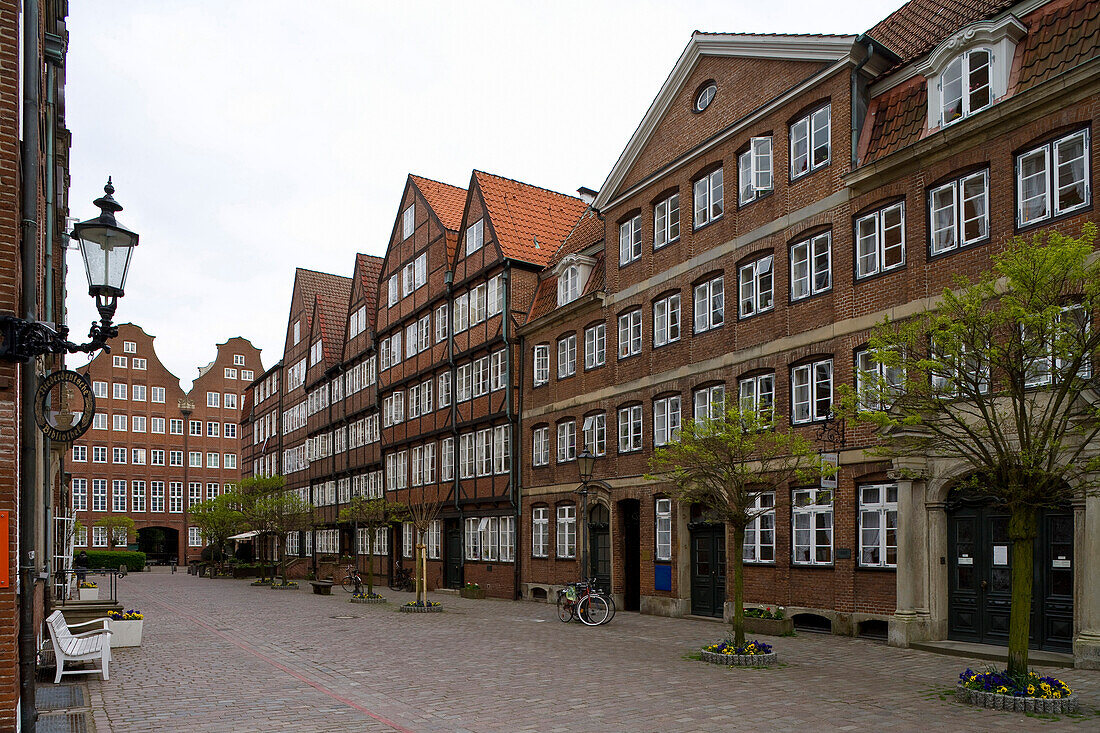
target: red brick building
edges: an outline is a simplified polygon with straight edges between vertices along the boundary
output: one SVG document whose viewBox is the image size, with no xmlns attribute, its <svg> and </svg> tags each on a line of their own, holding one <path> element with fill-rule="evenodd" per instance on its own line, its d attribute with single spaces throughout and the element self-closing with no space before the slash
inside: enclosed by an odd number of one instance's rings
<svg viewBox="0 0 1100 733">
<path fill-rule="evenodd" d="M 661 486 L 643 479 L 653 447 L 671 439 L 680 422 L 708 412 L 724 395 L 774 415 L 839 459 L 836 486 L 793 486 L 770 497 L 746 540 L 746 597 L 752 604 L 785 606 L 796 621 L 846 634 L 887 634 L 893 644 L 948 638 L 1004 644 L 1007 639 L 1006 574 L 996 549 L 1002 518 L 992 506 L 969 507 L 952 488 L 965 468 L 938 461 L 904 467 L 866 457 L 874 435 L 831 420 L 836 387 L 877 369 L 864 350 L 874 324 L 921 310 L 959 274 L 978 275 L 1009 238 L 1046 226 L 1077 233 L 1085 221 L 1096 221 L 1091 182 L 1098 156 L 1090 137 L 1098 115 L 1100 5 L 1082 0 L 1020 3 L 914 0 L 861 36 L 694 34 L 583 220 L 542 274 L 529 321 L 523 328 L 523 587 L 526 596 L 537 597 L 579 576 L 577 544 L 585 534 L 577 503 L 573 446 L 582 439 L 599 456 L 589 521 L 592 567 L 628 609 L 671 615 L 729 616 L 725 528 L 668 499 Z M 1045 514 L 1036 582 L 1036 645 L 1075 653 L 1079 666 L 1099 665 L 1100 599 L 1095 573 L 1100 506 L 1093 497 Z"/>
<path fill-rule="evenodd" d="M 193 504 L 218 496 L 240 480 L 241 439 L 238 434 L 243 393 L 262 370 L 259 351 L 245 338 L 235 337 L 217 346 L 216 359 L 200 369 L 189 393 L 182 392 L 179 379 L 165 368 L 155 352 L 154 339 L 135 324 L 120 325 L 118 343 L 111 354 L 101 352 L 79 370 L 91 380 L 98 408 L 91 429 L 71 445 L 68 463 L 70 504 L 73 515 L 84 527 L 74 538 L 75 548 L 104 548 L 124 545 L 145 552 L 151 562 L 182 563 L 198 558 L 204 544 L 198 528 L 189 525 L 187 511 Z M 109 515 L 124 515 L 136 521 L 135 536 L 110 538 L 106 526 L 95 526 L 96 521 Z"/>
</svg>

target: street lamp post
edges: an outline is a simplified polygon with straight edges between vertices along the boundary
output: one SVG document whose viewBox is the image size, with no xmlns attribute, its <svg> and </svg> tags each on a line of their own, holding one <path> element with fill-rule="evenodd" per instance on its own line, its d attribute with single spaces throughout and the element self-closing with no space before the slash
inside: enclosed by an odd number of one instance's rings
<svg viewBox="0 0 1100 733">
<path fill-rule="evenodd" d="M 577 457 L 578 469 L 582 485 L 578 492 L 582 498 L 582 526 L 583 530 L 582 549 L 582 579 L 587 580 L 590 571 L 588 553 L 589 548 L 588 533 L 588 497 L 589 493 L 588 484 L 592 477 L 596 458 L 586 447 Z"/>
</svg>

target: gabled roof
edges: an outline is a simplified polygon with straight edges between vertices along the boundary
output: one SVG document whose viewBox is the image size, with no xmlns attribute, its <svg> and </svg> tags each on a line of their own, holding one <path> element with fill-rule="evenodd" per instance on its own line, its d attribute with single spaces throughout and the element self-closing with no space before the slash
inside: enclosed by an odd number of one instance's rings
<svg viewBox="0 0 1100 733">
<path fill-rule="evenodd" d="M 332 297 L 344 293 L 346 302 L 350 288 L 351 278 L 298 267 L 295 271 L 295 280 L 294 291 L 300 294 L 306 315 L 306 328 L 311 327 L 313 305 L 318 295 L 326 295 Z M 307 334 L 309 330 L 304 330 Z"/>
<path fill-rule="evenodd" d="M 347 330 L 348 312 L 352 282 L 350 278 L 342 278 L 343 282 L 332 287 L 330 291 L 316 296 L 316 311 L 319 316 L 319 328 L 323 344 L 323 352 L 326 363 L 333 364 L 341 360 Z"/>
<path fill-rule="evenodd" d="M 593 204 L 596 209 L 602 210 L 614 196 L 633 165 L 664 117 L 675 98 L 702 56 L 720 56 L 805 61 L 834 62 L 849 55 L 858 36 L 794 35 L 765 34 L 703 33 L 697 31 L 693 35 L 603 184 Z"/>
<path fill-rule="evenodd" d="M 475 170 L 473 176 L 481 193 L 504 257 L 545 266 L 569 234 L 587 206 L 581 199 L 480 171 Z"/>
<path fill-rule="evenodd" d="M 604 239 L 604 221 L 596 211 L 589 207 L 575 224 L 573 228 L 562 244 L 549 260 L 548 265 L 553 266 L 567 256 L 581 251 Z"/>
<path fill-rule="evenodd" d="M 409 178 L 421 193 L 427 203 L 438 217 L 445 228 L 456 231 L 460 228 L 467 194 L 466 189 L 419 176 L 410 174 Z"/>
<path fill-rule="evenodd" d="M 871 28 L 866 35 L 899 57 L 901 63 L 906 63 L 928 52 L 947 36 L 973 22 L 991 17 L 1014 5 L 1019 0 L 911 0 Z"/>
<path fill-rule="evenodd" d="M 379 279 L 385 258 L 357 253 L 355 271 L 358 275 L 360 286 L 363 292 L 368 320 L 373 330 L 376 320 Z"/>
</svg>

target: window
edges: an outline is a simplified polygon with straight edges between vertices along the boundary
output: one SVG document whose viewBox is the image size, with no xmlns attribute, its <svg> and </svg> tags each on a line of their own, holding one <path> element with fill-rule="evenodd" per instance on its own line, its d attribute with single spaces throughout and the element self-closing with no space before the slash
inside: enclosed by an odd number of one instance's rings
<svg viewBox="0 0 1100 733">
<path fill-rule="evenodd" d="M 124 341 L 124 353 L 136 353 L 136 342 L 130 341 Z"/>
<path fill-rule="evenodd" d="M 549 426 L 534 428 L 532 435 L 532 462 L 534 466 L 544 466 L 549 464 Z"/>
<path fill-rule="evenodd" d="M 241 379 L 250 382 L 254 379 L 254 374 L 252 370 L 241 370 L 240 375 L 241 373 Z"/>
<path fill-rule="evenodd" d="M 857 219 L 856 224 L 856 242 L 857 252 L 856 275 L 861 278 L 900 267 L 905 264 L 904 237 L 904 202 L 899 202 Z"/>
<path fill-rule="evenodd" d="M 150 420 L 150 433 L 164 434 L 165 430 L 165 423 L 164 418 L 158 417 L 152 417 Z"/>
<path fill-rule="evenodd" d="M 201 529 L 195 526 L 188 527 L 189 547 L 202 547 L 203 543 Z"/>
<path fill-rule="evenodd" d="M 774 299 L 773 255 L 767 255 L 747 264 L 743 265 L 739 268 L 739 278 L 740 298 L 739 315 L 743 318 L 773 309 Z"/>
<path fill-rule="evenodd" d="M 189 467 L 202 467 L 202 451 L 189 451 Z"/>
<path fill-rule="evenodd" d="M 151 389 L 151 401 L 155 403 L 165 403 L 165 391 L 164 387 L 154 386 Z"/>
<path fill-rule="evenodd" d="M 74 534 L 74 547 L 88 547 L 88 533 L 87 528 L 82 526 Z"/>
<path fill-rule="evenodd" d="M 672 557 L 672 503 L 669 498 L 656 499 L 655 506 L 655 561 L 671 561 Z"/>
<path fill-rule="evenodd" d="M 310 350 L 309 365 L 312 366 L 320 362 L 323 354 L 322 347 L 322 341 L 319 339 L 311 345 Z M 208 406 L 218 406 L 215 404 L 211 405 L 209 403 Z"/>
<path fill-rule="evenodd" d="M 86 511 L 88 498 L 87 479 L 79 478 L 73 478 L 71 482 L 72 492 L 73 511 Z"/>
<path fill-rule="evenodd" d="M 618 409 L 619 447 L 619 453 L 623 453 L 640 450 L 642 443 L 642 405 L 634 405 Z"/>
<path fill-rule="evenodd" d="M 443 408 L 449 406 L 451 402 L 451 372 L 446 372 L 439 375 L 438 382 L 438 407 Z"/>
<path fill-rule="evenodd" d="M 619 225 L 619 265 L 623 266 L 640 258 L 641 254 L 641 217 L 639 213 Z"/>
<path fill-rule="evenodd" d="M 790 251 L 790 264 L 791 300 L 798 300 L 827 291 L 831 288 L 831 232 L 825 232 L 792 245 Z"/>
<path fill-rule="evenodd" d="M 724 281 L 721 275 L 698 285 L 694 289 L 694 333 L 700 333 L 721 326 L 724 322 Z"/>
<path fill-rule="evenodd" d="M 398 274 L 394 274 L 388 279 L 387 290 L 387 299 L 388 307 L 392 307 L 400 300 L 399 287 L 399 278 Z M 295 344 L 298 341 L 296 333 Z"/>
<path fill-rule="evenodd" d="M 859 486 L 860 516 L 860 565 L 864 567 L 897 567 L 897 511 L 898 489 L 897 484 L 875 484 Z"/>
<path fill-rule="evenodd" d="M 657 446 L 665 445 L 673 441 L 677 438 L 680 426 L 681 408 L 681 397 L 677 395 L 653 401 L 654 443 Z"/>
<path fill-rule="evenodd" d="M 680 295 L 677 293 L 656 301 L 653 306 L 654 328 L 654 346 L 659 347 L 680 340 Z"/>
<path fill-rule="evenodd" d="M 495 352 L 491 355 L 491 366 L 490 387 L 491 391 L 497 391 L 505 388 L 507 381 L 507 363 L 506 358 L 507 354 L 506 350 L 502 349 Z"/>
<path fill-rule="evenodd" d="M 138 370 L 147 370 L 147 360 L 144 358 L 132 357 L 132 365 L 133 369 Z"/>
<path fill-rule="evenodd" d="M 548 557 L 549 528 L 548 523 L 549 509 L 546 507 L 537 507 L 532 509 L 532 557 L 543 558 Z"/>
<path fill-rule="evenodd" d="M 216 392 L 207 392 L 207 407 L 215 408 L 220 406 L 220 393 Z"/>
<path fill-rule="evenodd" d="M 466 433 L 459 436 L 459 477 L 464 479 L 474 477 L 476 468 L 475 457 L 475 437 L 474 433 Z"/>
<path fill-rule="evenodd" d="M 473 288 L 469 293 L 469 315 L 470 325 L 475 325 L 485 320 L 487 316 L 487 285 L 483 283 Z"/>
<path fill-rule="evenodd" d="M 183 435 L 183 419 L 170 419 L 170 434 L 175 435 Z"/>
<path fill-rule="evenodd" d="M 693 185 L 694 213 L 694 225 L 696 229 L 721 217 L 723 213 L 724 204 L 723 197 L 723 168 L 718 169 L 696 181 Z"/>
<path fill-rule="evenodd" d="M 183 482 L 169 482 L 169 513 L 182 513 L 183 509 Z"/>
<path fill-rule="evenodd" d="M 739 380 L 739 403 L 742 410 L 747 411 L 751 410 L 756 412 L 762 421 L 769 422 L 774 418 L 774 374 L 770 373 L 749 377 Z"/>
<path fill-rule="evenodd" d="M 441 550 L 441 534 L 442 520 L 432 520 L 429 524 L 427 535 L 427 554 L 429 559 L 439 559 Z"/>
<path fill-rule="evenodd" d="M 491 429 L 487 428 L 476 431 L 475 445 L 476 457 L 476 475 L 483 476 L 491 475 L 492 471 L 492 433 Z"/>
<path fill-rule="evenodd" d="M 480 560 L 480 546 L 479 542 L 480 538 L 479 528 L 480 522 L 479 518 L 470 517 L 465 520 L 465 530 L 464 534 L 465 544 L 465 559 L 470 560 Z"/>
<path fill-rule="evenodd" d="M 832 563 L 833 517 L 832 491 L 824 489 L 802 489 L 792 492 L 792 510 L 793 544 L 794 548 L 793 563 L 797 565 L 826 565 Z"/>
<path fill-rule="evenodd" d="M 127 399 L 127 383 L 113 383 L 112 399 L 123 400 Z"/>
<path fill-rule="evenodd" d="M 127 449 L 124 447 L 114 447 L 112 450 L 112 463 L 117 464 L 127 464 Z"/>
<path fill-rule="evenodd" d="M 575 460 L 576 456 L 576 428 L 575 421 L 571 420 L 562 422 L 557 425 L 557 463 L 563 463 Z"/>
<path fill-rule="evenodd" d="M 466 330 L 469 326 L 469 294 L 465 293 L 455 297 L 454 301 L 453 318 L 454 322 L 453 327 L 454 334 Z"/>
<path fill-rule="evenodd" d="M 743 561 L 747 563 L 770 563 L 775 561 L 775 494 L 770 492 L 761 492 L 754 497 L 751 513 L 752 517 L 746 527 L 744 541 Z"/>
<path fill-rule="evenodd" d="M 1090 317 L 1081 305 L 1063 307 L 1052 327 L 1052 332 L 1040 338 L 1043 355 L 1035 355 L 1035 350 L 1025 351 L 1025 358 L 1029 361 L 1024 366 L 1025 387 L 1033 387 L 1051 384 L 1054 379 L 1070 377 L 1067 373 L 1070 364 L 1061 356 L 1082 352 L 1081 346 L 1087 341 L 1090 327 Z M 1087 379 L 1091 374 L 1090 358 L 1084 358 L 1078 372 L 1078 376 Z M 1021 341 L 1026 344 L 1036 340 L 1021 326 Z M 988 365 L 985 365 L 985 382 L 988 383 Z M 1059 353 L 1055 354 L 1054 342 L 1058 344 L 1057 349 Z M 967 371 L 974 367 L 967 363 Z"/>
<path fill-rule="evenodd" d="M 203 425 L 202 421 L 196 420 L 189 420 L 189 434 L 193 436 L 202 436 L 203 432 L 202 429 Z"/>
<path fill-rule="evenodd" d="M 165 466 L 165 451 L 161 449 L 151 449 L 150 454 L 150 464 L 156 466 Z"/>
<path fill-rule="evenodd" d="M 92 451 L 92 463 L 107 463 L 107 448 L 104 446 L 93 446 Z"/>
<path fill-rule="evenodd" d="M 705 84 L 696 97 L 694 105 L 694 111 L 698 113 L 702 112 L 709 107 L 716 94 L 717 88 L 716 84 L 712 81 Z"/>
<path fill-rule="evenodd" d="M 605 363 L 606 355 L 606 328 L 605 324 L 601 323 L 585 329 L 585 369 L 591 369 L 601 366 Z"/>
<path fill-rule="evenodd" d="M 124 414 L 116 414 L 112 416 L 112 430 L 118 432 L 127 432 L 128 416 Z"/>
<path fill-rule="evenodd" d="M 904 371 L 899 367 L 889 367 L 878 362 L 871 350 L 865 349 L 855 353 L 856 388 L 860 410 L 881 410 L 885 408 L 882 399 L 884 393 L 895 398 L 899 396 L 904 386 Z"/>
<path fill-rule="evenodd" d="M 234 423 L 230 423 L 228 422 L 223 424 L 223 434 L 225 438 L 237 438 L 237 425 Z"/>
<path fill-rule="evenodd" d="M 87 462 L 87 446 L 79 445 L 74 445 L 72 449 L 72 461 L 77 462 Z"/>
<path fill-rule="evenodd" d="M 133 448 L 131 451 L 131 464 L 136 465 L 144 465 L 146 461 L 146 449 L 142 448 Z"/>
<path fill-rule="evenodd" d="M 503 562 L 515 562 L 515 543 L 516 539 L 515 530 L 515 517 L 501 517 L 499 521 L 500 523 L 499 546 L 499 559 Z"/>
<path fill-rule="evenodd" d="M 93 421 L 92 428 L 98 430 L 107 430 L 107 415 L 104 413 L 96 413 L 93 417 Z"/>
<path fill-rule="evenodd" d="M 183 466 L 183 451 L 175 450 L 171 450 L 169 453 L 169 466 Z"/>
<path fill-rule="evenodd" d="M 235 354 L 233 357 L 233 362 L 235 366 L 243 366 L 245 363 L 245 359 L 243 355 L 239 354 Z"/>
<path fill-rule="evenodd" d="M 441 441 L 441 481 L 453 481 L 454 477 L 454 440 L 451 436 Z"/>
<path fill-rule="evenodd" d="M 576 554 L 576 507 L 572 504 L 559 506 L 557 510 L 557 530 L 556 553 L 557 557 L 566 559 L 575 558 Z"/>
<path fill-rule="evenodd" d="M 165 485 L 163 481 L 152 481 L 150 484 L 150 511 L 155 512 L 165 512 Z"/>
<path fill-rule="evenodd" d="M 435 314 L 435 339 L 437 343 L 445 341 L 448 336 L 448 305 L 445 303 L 437 307 Z"/>
<path fill-rule="evenodd" d="M 133 481 L 131 485 L 132 492 L 131 501 L 132 511 L 145 513 L 146 509 L 146 502 L 145 481 Z"/>
<path fill-rule="evenodd" d="M 772 140 L 771 136 L 751 138 L 749 149 L 740 154 L 738 158 L 739 188 L 739 204 L 743 206 L 772 191 L 773 187 L 773 167 Z"/>
<path fill-rule="evenodd" d="M 493 473 L 498 474 L 505 474 L 509 472 L 511 468 L 511 425 L 493 427 Z"/>
<path fill-rule="evenodd" d="M 471 399 L 472 391 L 472 363 L 467 363 L 458 366 L 456 372 L 457 390 L 456 401 L 461 402 Z"/>
<path fill-rule="evenodd" d="M 658 203 L 654 208 L 654 250 L 658 249 L 678 239 L 680 232 L 679 203 L 678 192 Z"/>
<path fill-rule="evenodd" d="M 223 467 L 226 469 L 237 469 L 237 455 L 234 453 L 225 453 L 223 456 Z"/>
<path fill-rule="evenodd" d="M 127 482 L 124 480 L 114 480 L 112 483 L 112 512 L 123 513 L 127 512 Z"/>
<path fill-rule="evenodd" d="M 502 274 L 498 274 L 489 279 L 488 284 L 487 307 L 487 316 L 490 317 L 502 313 L 504 309 L 504 293 L 503 278 Z"/>
<path fill-rule="evenodd" d="M 207 422 L 207 437 L 219 437 L 220 433 L 220 422 Z"/>
<path fill-rule="evenodd" d="M 549 345 L 542 344 L 534 346 L 533 359 L 534 363 L 533 376 L 534 386 L 539 386 L 548 383 L 549 379 L 549 366 L 550 362 Z"/>
<path fill-rule="evenodd" d="M 990 73 L 991 53 L 989 49 L 973 49 L 960 55 L 950 62 L 940 78 L 940 87 L 942 110 L 940 123 L 945 126 L 987 107 L 992 101 L 992 94 Z"/>
<path fill-rule="evenodd" d="M 108 383 L 104 381 L 93 381 L 93 392 L 95 397 L 98 398 L 106 399 L 108 395 Z"/>
<path fill-rule="evenodd" d="M 606 454 L 606 417 L 603 412 L 585 417 L 582 428 L 584 440 L 584 449 L 596 456 L 602 456 Z"/>
<path fill-rule="evenodd" d="M 791 370 L 792 398 L 792 422 L 797 423 L 824 420 L 830 415 L 832 403 L 832 380 L 833 366 L 832 359 L 797 366 Z"/>
<path fill-rule="evenodd" d="M 92 547 L 108 547 L 107 538 L 107 527 L 101 526 L 92 526 Z"/>
<path fill-rule="evenodd" d="M 483 219 L 480 219 L 467 228 L 465 239 L 465 254 L 469 255 L 478 250 L 484 245 L 484 226 Z"/>
<path fill-rule="evenodd" d="M 830 106 L 826 105 L 792 124 L 790 130 L 791 162 L 791 179 L 796 179 L 828 164 L 830 159 Z"/>
<path fill-rule="evenodd" d="M 127 357 L 123 356 L 115 355 L 113 358 L 113 367 L 122 368 L 127 368 Z"/>
<path fill-rule="evenodd" d="M 237 369 L 228 367 L 224 368 L 224 375 L 226 379 L 237 379 Z"/>
<path fill-rule="evenodd" d="M 563 306 L 579 297 L 581 293 L 581 289 L 580 278 L 581 274 L 580 267 L 576 265 L 572 265 L 565 268 L 559 276 L 557 284 L 557 297 L 558 307 Z"/>
<path fill-rule="evenodd" d="M 484 517 L 479 520 L 478 524 L 479 542 L 481 550 L 481 560 L 494 561 L 499 558 L 500 528 L 500 518 L 496 517 Z"/>
<path fill-rule="evenodd" d="M 405 209 L 402 215 L 403 235 L 403 239 L 409 238 L 414 233 L 415 219 L 415 204 L 412 204 Z"/>
<path fill-rule="evenodd" d="M 1082 130 L 1021 154 L 1017 158 L 1017 224 L 1021 227 L 1089 206 L 1091 194 L 1089 183 L 1089 130 Z"/>
<path fill-rule="evenodd" d="M 92 512 L 103 512 L 107 511 L 107 481 L 104 479 L 92 479 Z"/>
<path fill-rule="evenodd" d="M 132 386 L 132 401 L 146 401 L 146 385 L 136 384 Z"/>
<path fill-rule="evenodd" d="M 936 255 L 985 240 L 989 234 L 989 204 L 988 171 L 983 170 L 932 189 L 929 194 L 931 253 Z"/>
<path fill-rule="evenodd" d="M 473 396 L 476 397 L 486 395 L 489 391 L 490 363 L 490 356 L 485 356 L 474 360 L 473 365 Z"/>
<path fill-rule="evenodd" d="M 405 521 L 402 525 L 402 556 L 406 558 L 413 558 L 414 532 L 414 527 L 412 523 Z"/>
<path fill-rule="evenodd" d="M 576 343 L 577 341 L 575 333 L 558 340 L 558 367 L 557 374 L 559 380 L 576 374 Z"/>
<path fill-rule="evenodd" d="M 640 353 L 641 349 L 641 310 L 635 310 L 619 316 L 618 321 L 618 352 L 620 360 Z"/>
<path fill-rule="evenodd" d="M 418 344 L 418 323 L 415 320 L 406 327 L 405 334 L 405 340 L 406 350 L 405 355 L 406 359 L 411 358 L 416 355 Z"/>
<path fill-rule="evenodd" d="M 705 419 L 716 420 L 723 417 L 725 408 L 725 385 L 716 385 L 714 386 L 701 388 L 695 391 L 693 398 L 693 416 L 696 421 Z"/>
</svg>

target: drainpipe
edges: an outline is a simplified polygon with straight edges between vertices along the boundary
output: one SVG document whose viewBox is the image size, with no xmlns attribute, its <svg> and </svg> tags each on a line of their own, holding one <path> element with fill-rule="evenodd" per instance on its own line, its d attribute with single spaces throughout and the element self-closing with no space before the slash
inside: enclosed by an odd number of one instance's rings
<svg viewBox="0 0 1100 733">
<path fill-rule="evenodd" d="M 867 53 L 865 57 L 851 72 L 851 154 L 850 170 L 857 168 L 858 144 L 861 124 L 863 115 L 859 111 L 860 100 L 859 87 L 859 72 L 871 59 L 875 52 L 874 42 L 868 41 L 867 46 Z"/>
<path fill-rule="evenodd" d="M 457 423 L 457 394 L 456 367 L 454 355 L 454 326 L 453 271 L 447 270 L 445 274 L 445 284 L 448 303 L 448 317 L 451 321 L 448 325 L 448 342 L 447 359 L 450 376 L 451 393 L 450 397 L 451 419 L 451 431 L 453 439 L 453 506 L 459 513 L 460 528 L 461 526 L 462 512 L 459 501 L 460 483 L 460 468 L 458 460 L 459 455 L 458 450 L 459 439 Z"/>
<path fill-rule="evenodd" d="M 514 518 L 513 538 L 516 548 L 513 552 L 514 580 L 514 598 L 519 598 L 520 580 L 520 565 L 518 547 L 518 528 L 520 524 L 520 508 L 518 500 L 518 480 L 519 476 L 517 454 L 517 426 L 515 384 L 513 377 L 513 365 L 511 327 L 511 292 L 510 285 L 511 261 L 506 259 L 502 280 L 504 291 L 504 307 L 502 315 L 502 335 L 505 349 L 506 399 L 506 414 L 510 436 L 510 447 L 511 454 L 509 484 L 509 497 Z"/>
<path fill-rule="evenodd" d="M 35 702 L 36 654 L 34 612 L 36 558 L 35 553 L 35 518 L 34 513 L 37 479 L 37 431 L 32 408 L 37 388 L 36 359 L 31 358 L 20 366 L 20 409 L 21 435 L 19 516 L 19 564 L 22 576 L 18 585 L 20 610 L 19 655 L 21 724 L 24 731 L 34 731 L 38 715 Z M 37 199 L 39 184 L 40 65 L 39 58 L 39 0 L 23 0 L 23 100 L 21 166 L 22 181 L 21 202 L 21 261 L 23 318 L 32 322 L 37 321 L 37 248 L 38 244 Z"/>
</svg>

